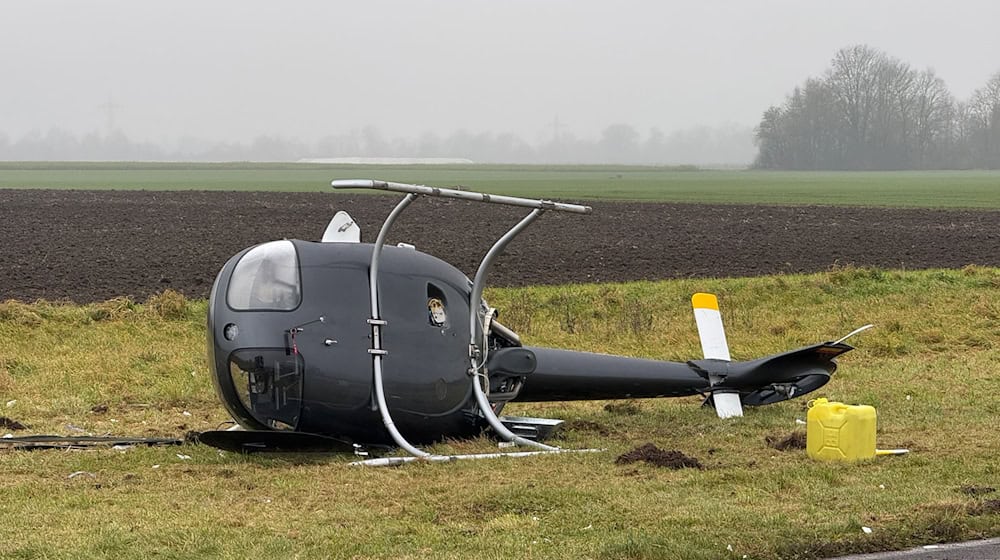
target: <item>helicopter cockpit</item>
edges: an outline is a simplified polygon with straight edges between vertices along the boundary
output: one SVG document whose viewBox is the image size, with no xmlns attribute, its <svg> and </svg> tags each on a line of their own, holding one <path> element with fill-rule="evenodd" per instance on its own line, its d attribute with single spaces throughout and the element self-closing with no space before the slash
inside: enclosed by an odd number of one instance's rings
<svg viewBox="0 0 1000 560">
<path fill-rule="evenodd" d="M 287 347 L 235 348 L 228 356 L 228 374 L 213 377 L 221 393 L 230 397 L 223 400 L 236 418 L 252 417 L 255 422 L 272 429 L 296 429 L 300 416 L 305 365 L 302 355 L 297 352 L 288 352 Z M 293 243 L 289 239 L 261 244 L 247 251 L 236 261 L 226 285 L 216 286 L 216 290 L 224 290 L 226 306 L 234 312 L 290 312 L 299 307 L 302 300 L 302 291 L 298 257 Z M 256 337 L 250 332 L 241 337 L 240 324 L 247 328 L 245 322 L 231 321 L 222 326 L 222 337 L 229 342 L 235 342 L 240 338 L 247 342 Z"/>
</svg>

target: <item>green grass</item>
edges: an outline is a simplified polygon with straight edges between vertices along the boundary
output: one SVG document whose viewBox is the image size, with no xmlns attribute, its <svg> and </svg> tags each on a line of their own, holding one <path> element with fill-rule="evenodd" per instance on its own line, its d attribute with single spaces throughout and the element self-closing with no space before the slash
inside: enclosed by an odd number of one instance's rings
<svg viewBox="0 0 1000 560">
<path fill-rule="evenodd" d="M 840 358 L 841 370 L 815 396 L 878 407 L 880 447 L 908 447 L 912 454 L 849 465 L 812 462 L 802 451 L 777 451 L 764 444 L 765 436 L 791 434 L 805 416 L 805 399 L 749 410 L 742 420 L 721 422 L 695 398 L 634 401 L 638 415 L 597 402 L 520 404 L 506 411 L 570 420 L 559 444 L 567 448 L 604 447 L 603 453 L 368 469 L 348 466 L 349 456 L 242 456 L 195 445 L 154 449 L 22 452 L 0 451 L 0 515 L 5 529 L 0 558 L 154 557 L 159 558 L 331 557 L 548 558 L 814 558 L 846 552 L 879 550 L 1000 534 L 999 493 L 969 496 L 962 486 L 1000 487 L 1000 400 L 1000 269 L 973 268 L 906 272 L 843 268 L 816 275 L 490 290 L 488 299 L 527 343 L 676 360 L 698 357 L 699 347 L 689 308 L 690 293 L 703 290 L 718 292 L 734 358 L 743 359 L 837 337 L 868 321 L 878 326 L 850 341 L 859 349 Z M 169 292 L 141 305 L 122 299 L 94 305 L 0 303 L 0 414 L 30 425 L 35 433 L 64 433 L 70 423 L 94 433 L 177 436 L 185 431 L 211 429 L 227 418 L 212 393 L 204 356 L 204 301 L 185 302 Z M 672 471 L 641 464 L 615 465 L 615 456 L 648 441 L 699 458 L 707 468 Z M 440 452 L 482 452 L 496 447 L 482 439 L 436 445 Z"/>
<path fill-rule="evenodd" d="M 243 190 L 329 192 L 332 178 L 370 178 L 442 186 L 462 185 L 471 189 L 507 195 L 572 200 L 614 199 L 644 201 L 761 204 L 805 204 L 945 208 L 1000 208 L 1000 171 L 881 172 L 793 172 L 681 170 L 674 168 L 595 166 L 365 166 L 304 164 L 82 163 L 7 163 L 0 163 L 0 188 L 127 189 L 154 190 Z"/>
</svg>

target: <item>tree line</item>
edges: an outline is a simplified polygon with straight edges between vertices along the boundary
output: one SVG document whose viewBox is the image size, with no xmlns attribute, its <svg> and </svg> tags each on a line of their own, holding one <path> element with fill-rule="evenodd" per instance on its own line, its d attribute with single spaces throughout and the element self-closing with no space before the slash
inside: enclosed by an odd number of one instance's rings
<svg viewBox="0 0 1000 560">
<path fill-rule="evenodd" d="M 480 163 L 579 164 L 701 165 L 718 164 L 745 165 L 752 161 L 755 154 L 752 128 L 748 126 L 699 127 L 666 133 L 654 127 L 644 135 L 629 124 L 613 124 L 603 129 L 598 138 L 580 138 L 565 130 L 545 135 L 534 145 L 514 134 L 459 130 L 447 135 L 427 133 L 415 138 L 388 136 L 373 126 L 329 134 L 312 143 L 275 135 L 263 135 L 246 142 L 214 142 L 191 138 L 180 139 L 171 146 L 129 139 L 120 129 L 104 134 L 94 132 L 79 136 L 57 128 L 44 133 L 36 131 L 13 140 L 0 133 L 0 160 L 15 161 L 58 160 L 137 161 L 295 161 L 299 159 L 347 157 L 464 158 Z"/>
<path fill-rule="evenodd" d="M 1000 72 L 995 74 L 966 101 L 956 100 L 943 81 L 930 69 L 919 71 L 907 64 L 867 45 L 858 45 L 839 50 L 822 77 L 809 79 L 790 94 L 782 105 L 768 108 L 754 133 L 759 150 L 755 163 L 757 168 L 807 170 L 868 170 L 1000 168 Z"/>
</svg>

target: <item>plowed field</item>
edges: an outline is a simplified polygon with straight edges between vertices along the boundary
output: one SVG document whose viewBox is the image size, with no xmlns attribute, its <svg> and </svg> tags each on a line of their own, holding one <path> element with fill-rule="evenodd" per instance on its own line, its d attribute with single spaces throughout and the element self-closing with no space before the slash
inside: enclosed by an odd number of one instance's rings
<svg viewBox="0 0 1000 560">
<path fill-rule="evenodd" d="M 969 265 L 1000 266 L 1000 211 L 593 202 L 594 214 L 585 216 L 548 213 L 515 240 L 493 268 L 490 285 L 517 285 L 666 279 L 684 277 L 727 277 L 822 271 L 836 265 L 910 269 Z M 83 303 L 125 295 L 140 300 L 170 287 L 190 297 L 206 297 L 219 267 L 233 254 L 253 244 L 280 238 L 318 239 L 335 210 L 347 210 L 362 227 L 364 238 L 373 241 L 379 226 L 396 201 L 396 197 L 317 193 L 0 190 L 0 300 L 70 300 Z M 402 216 L 388 241 L 406 241 L 459 267 L 470 276 L 494 240 L 526 213 L 522 209 L 424 198 L 411 206 Z"/>
</svg>

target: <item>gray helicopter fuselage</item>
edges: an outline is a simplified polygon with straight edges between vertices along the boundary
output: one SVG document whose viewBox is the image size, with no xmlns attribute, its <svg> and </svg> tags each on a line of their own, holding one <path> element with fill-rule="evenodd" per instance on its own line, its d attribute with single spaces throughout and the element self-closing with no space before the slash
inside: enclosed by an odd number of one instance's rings
<svg viewBox="0 0 1000 560">
<path fill-rule="evenodd" d="M 221 270 L 211 292 L 208 316 L 208 349 L 215 387 L 228 412 L 246 429 L 312 433 L 364 445 L 392 445 L 396 443 L 381 412 L 388 411 L 393 427 L 417 444 L 476 435 L 490 424 L 487 415 L 500 411 L 508 401 L 546 401 L 671 397 L 727 391 L 738 394 L 744 406 L 770 404 L 806 394 L 825 384 L 837 367 L 835 358 L 853 348 L 842 341 L 821 343 L 741 363 L 714 359 L 672 362 L 523 346 L 518 336 L 493 320 L 481 301 L 476 311 L 484 330 L 471 337 L 472 282 L 460 271 L 442 260 L 408 247 L 383 247 L 378 276 L 378 318 L 373 320 L 369 274 L 374 244 L 285 240 L 253 246 L 230 259 Z M 486 412 L 480 409 L 472 380 L 487 377 Z M 375 377 L 382 378 L 385 411 L 379 411 Z M 373 323 L 379 326 L 380 344 L 373 344 Z M 472 377 L 473 356 L 479 373 Z M 373 375 L 378 360 L 381 374 Z"/>
<path fill-rule="evenodd" d="M 293 240 L 267 243 L 245 250 L 229 260 L 218 275 L 210 297 L 208 320 L 209 356 L 216 388 L 230 414 L 243 426 L 250 429 L 282 429 L 329 435 L 349 441 L 372 443 L 392 443 L 373 404 L 369 282 L 368 275 L 373 245 L 361 243 L 322 243 Z M 481 430 L 469 378 L 469 300 L 472 284 L 464 274 L 444 261 L 410 248 L 384 246 L 378 288 L 381 319 L 387 322 L 381 329 L 387 402 L 397 427 L 417 442 L 475 435 Z"/>
</svg>

